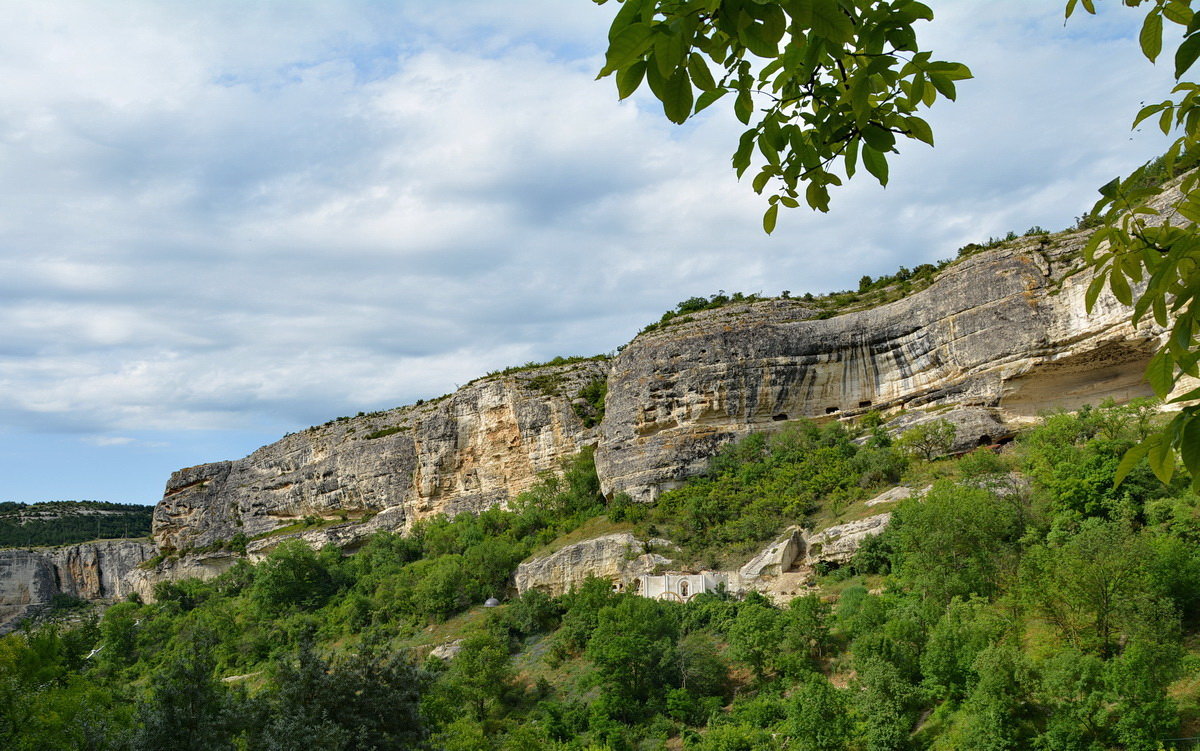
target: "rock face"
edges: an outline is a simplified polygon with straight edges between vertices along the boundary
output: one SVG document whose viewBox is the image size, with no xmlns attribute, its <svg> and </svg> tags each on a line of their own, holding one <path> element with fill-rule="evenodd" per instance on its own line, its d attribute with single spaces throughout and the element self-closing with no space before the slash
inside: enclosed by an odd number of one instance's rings
<svg viewBox="0 0 1200 751">
<path fill-rule="evenodd" d="M 534 483 L 539 473 L 555 468 L 559 460 L 595 443 L 599 430 L 585 427 L 572 402 L 587 383 L 607 377 L 607 361 L 587 361 L 485 378 L 435 402 L 337 421 L 288 436 L 241 459 L 192 467 L 173 473 L 154 515 L 154 539 L 162 549 L 188 549 L 228 540 L 240 533 L 252 538 L 312 515 L 328 519 L 381 515 L 371 527 L 406 530 L 419 519 L 440 513 L 451 515 L 502 504 Z"/>
<path fill-rule="evenodd" d="M 888 512 L 832 527 L 805 537 L 805 564 L 810 566 L 820 562 L 843 564 L 850 561 L 865 539 L 881 534 L 887 527 L 890 522 L 892 514 Z"/>
<path fill-rule="evenodd" d="M 531 589 L 539 589 L 552 596 L 561 595 L 579 586 L 589 577 L 605 579 L 623 586 L 661 566 L 668 565 L 673 561 L 656 552 L 645 552 L 648 544 L 629 533 L 615 533 L 568 545 L 549 555 L 532 559 L 519 565 L 514 578 L 514 583 L 518 592 L 523 593 Z M 649 547 L 665 548 L 671 544 L 663 540 L 649 540 Z"/>
<path fill-rule="evenodd" d="M 47 604 L 58 593 L 90 600 L 109 600 L 122 597 L 133 591 L 131 575 L 141 563 L 154 555 L 154 546 L 147 542 L 119 540 L 105 540 L 55 548 L 11 549 L 0 550 L 0 633 L 33 608 Z"/>
<path fill-rule="evenodd" d="M 756 579 L 763 576 L 779 575 L 789 570 L 804 548 L 800 527 L 793 526 L 788 528 L 780 537 L 739 569 L 739 575 L 744 579 Z"/>
<path fill-rule="evenodd" d="M 824 419 L 862 414 L 869 410 L 932 409 L 945 405 L 977 408 L 975 442 L 1002 429 L 1000 421 L 1022 421 L 1055 406 L 1070 408 L 1112 397 L 1120 401 L 1150 393 L 1141 376 L 1161 331 L 1146 326 L 1135 329 L 1129 322 L 1129 310 L 1105 293 L 1089 315 L 1083 300 L 1090 275 L 1080 270 L 1079 249 L 1087 236 L 1078 234 L 1047 240 L 1029 238 L 1015 245 L 977 254 L 947 268 L 931 286 L 904 299 L 876 308 L 818 320 L 812 307 L 798 300 L 775 300 L 703 311 L 634 339 L 613 362 L 602 434 L 595 459 L 606 493 L 627 492 L 636 500 L 647 501 L 702 470 L 717 446 L 743 435 L 801 417 Z"/>
</svg>

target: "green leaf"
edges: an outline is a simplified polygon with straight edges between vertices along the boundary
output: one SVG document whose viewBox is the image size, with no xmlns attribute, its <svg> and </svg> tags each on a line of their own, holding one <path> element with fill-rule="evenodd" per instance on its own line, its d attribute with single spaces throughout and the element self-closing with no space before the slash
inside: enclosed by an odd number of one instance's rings
<svg viewBox="0 0 1200 751">
<path fill-rule="evenodd" d="M 744 132 L 740 138 L 739 145 L 732 158 L 732 164 L 739 178 L 743 175 L 746 169 L 750 166 L 753 149 L 756 142 L 756 132 L 753 128 Z"/>
<path fill-rule="evenodd" d="M 1159 397 L 1164 398 L 1170 393 L 1174 384 L 1174 362 L 1166 350 L 1162 350 L 1152 357 L 1146 369 L 1146 379 Z"/>
<path fill-rule="evenodd" d="M 1119 269 L 1114 267 L 1110 276 L 1110 288 L 1118 301 L 1125 305 L 1132 305 L 1132 292 L 1129 284 L 1124 275 Z"/>
<path fill-rule="evenodd" d="M 1146 17 L 1139 35 L 1139 41 L 1142 51 L 1149 60 L 1153 62 L 1161 51 L 1162 45 L 1162 17 L 1157 10 L 1153 10 Z"/>
<path fill-rule="evenodd" d="M 664 112 L 669 120 L 677 124 L 685 122 L 691 113 L 693 101 L 693 93 L 686 69 L 681 67 L 676 69 L 666 82 L 662 101 Z"/>
<path fill-rule="evenodd" d="M 763 5 L 764 14 L 762 18 L 763 25 L 761 35 L 766 42 L 772 45 L 778 45 L 787 29 L 787 16 L 777 4 Z"/>
<path fill-rule="evenodd" d="M 653 43 L 654 53 L 654 59 L 663 78 L 669 78 L 677 68 L 685 63 L 686 42 L 683 38 L 682 34 L 665 32 L 661 31 L 664 26 L 659 26 L 660 31 L 655 34 Z"/>
<path fill-rule="evenodd" d="M 1091 312 L 1100 293 L 1105 288 L 1106 276 L 1104 273 L 1098 273 L 1088 286 L 1085 297 L 1085 307 L 1087 312 Z"/>
<path fill-rule="evenodd" d="M 734 113 L 738 120 L 744 124 L 749 124 L 751 118 L 753 113 L 753 102 L 749 91 L 741 90 L 738 94 L 735 100 L 734 107 Z"/>
<path fill-rule="evenodd" d="M 778 204 L 772 204 L 766 211 L 763 217 L 763 226 L 764 230 L 767 234 L 771 234 L 774 230 L 776 225 L 779 208 Z"/>
<path fill-rule="evenodd" d="M 891 150 L 895 144 L 895 135 L 889 130 L 874 123 L 869 123 L 862 131 L 863 138 L 867 145 L 879 152 L 886 152 Z"/>
<path fill-rule="evenodd" d="M 1176 51 L 1175 60 L 1175 78 L 1180 79 L 1183 75 L 1195 62 L 1200 55 L 1200 34 L 1192 34 L 1187 37 Z"/>
<path fill-rule="evenodd" d="M 715 89 L 703 92 L 697 99 L 694 109 L 694 113 L 698 113 L 708 107 L 729 92 L 725 89 Z"/>
<path fill-rule="evenodd" d="M 1134 120 L 1131 127 L 1136 128 L 1142 121 L 1156 113 L 1161 111 L 1167 103 L 1156 103 L 1158 104 L 1147 105 L 1140 110 Z"/>
<path fill-rule="evenodd" d="M 810 182 L 806 190 L 806 200 L 809 206 L 824 213 L 829 212 L 829 194 L 827 189 L 824 185 L 814 182 Z"/>
<path fill-rule="evenodd" d="M 861 153 L 863 164 L 867 171 L 877 178 L 882 186 L 886 186 L 888 179 L 888 167 L 885 155 L 864 142 L 861 149 Z"/>
<path fill-rule="evenodd" d="M 812 33 L 838 44 L 847 44 L 854 38 L 854 27 L 852 21 L 842 10 L 837 0 L 814 0 L 812 6 Z"/>
<path fill-rule="evenodd" d="M 938 92 L 951 101 L 955 100 L 956 96 L 956 89 L 952 80 L 947 76 L 941 73 L 931 71 L 928 75 L 930 81 Z"/>
<path fill-rule="evenodd" d="M 617 34 L 629 25 L 635 22 L 642 12 L 645 0 L 625 0 L 615 16 L 609 31 L 609 37 L 610 43 Z"/>
<path fill-rule="evenodd" d="M 1193 415 L 1183 429 L 1179 447 L 1180 455 L 1187 470 L 1195 478 L 1200 476 L 1200 420 Z"/>
<path fill-rule="evenodd" d="M 1200 223 L 1200 205 L 1188 199 L 1179 203 L 1174 207 L 1180 214 L 1190 221 Z"/>
<path fill-rule="evenodd" d="M 924 74 L 918 70 L 913 76 L 909 91 L 910 109 L 915 110 L 917 104 L 922 102 L 924 97 L 926 80 Z"/>
<path fill-rule="evenodd" d="M 635 23 L 624 28 L 612 39 L 606 54 L 606 65 L 601 71 L 598 77 L 603 77 L 630 65 L 641 57 L 650 46 L 652 33 L 650 25 L 645 23 Z"/>
<path fill-rule="evenodd" d="M 688 59 L 688 70 L 692 81 L 702 92 L 708 92 L 717 88 L 717 84 L 713 77 L 703 56 L 698 53 L 692 52 Z"/>
<path fill-rule="evenodd" d="M 1150 447 L 1146 441 L 1135 445 L 1126 451 L 1116 469 L 1114 477 L 1114 487 L 1119 486 L 1125 478 L 1146 456 Z"/>
<path fill-rule="evenodd" d="M 625 99 L 634 93 L 641 84 L 644 78 L 646 70 L 646 62 L 643 60 L 638 60 L 631 65 L 618 71 L 616 77 L 616 83 L 620 99 Z"/>
<path fill-rule="evenodd" d="M 1159 436 L 1159 440 L 1155 442 L 1151 438 L 1151 444 L 1147 456 L 1151 469 L 1159 480 L 1165 484 L 1169 483 L 1174 471 L 1174 463 L 1170 444 Z"/>
<path fill-rule="evenodd" d="M 1189 5 L 1189 3 L 1182 0 L 1168 0 L 1167 4 L 1164 6 L 1163 11 L 1166 18 L 1177 24 L 1185 27 L 1189 26 L 1193 18 L 1194 14 Z"/>
<path fill-rule="evenodd" d="M 859 140 L 852 140 L 847 146 L 845 154 L 845 162 L 846 176 L 851 179 L 856 171 L 859 148 Z"/>
<path fill-rule="evenodd" d="M 780 159 L 780 155 L 772 143 L 766 132 L 760 135 L 758 142 L 758 146 L 761 153 L 768 162 L 773 165 L 779 165 Z"/>
<path fill-rule="evenodd" d="M 774 174 L 774 170 L 769 168 L 765 168 L 756 175 L 752 183 L 752 188 L 756 194 L 761 194 L 762 193 L 770 179 Z"/>
<path fill-rule="evenodd" d="M 1164 135 L 1168 135 L 1173 125 L 1173 117 L 1174 113 L 1173 109 L 1168 108 L 1163 111 L 1159 119 L 1159 126 Z"/>
<path fill-rule="evenodd" d="M 905 123 L 910 136 L 921 141 L 933 146 L 934 142 L 933 133 L 931 128 L 927 122 L 918 117 L 910 116 L 905 119 Z"/>
</svg>

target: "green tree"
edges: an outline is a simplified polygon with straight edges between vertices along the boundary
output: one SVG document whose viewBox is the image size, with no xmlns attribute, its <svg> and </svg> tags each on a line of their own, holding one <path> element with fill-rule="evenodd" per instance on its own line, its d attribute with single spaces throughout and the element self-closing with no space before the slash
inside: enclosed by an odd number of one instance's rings
<svg viewBox="0 0 1200 751">
<path fill-rule="evenodd" d="M 273 685 L 264 698 L 262 726 L 252 731 L 253 747 L 260 747 L 266 751 L 282 751 L 296 748 L 298 739 L 303 739 L 303 746 L 338 751 L 367 751 L 375 749 L 403 749 L 419 747 L 426 735 L 419 709 L 420 691 L 426 678 L 401 655 L 385 655 L 365 646 L 337 661 L 322 659 L 306 637 L 301 639 L 294 657 L 283 660 L 276 666 Z"/>
<path fill-rule="evenodd" d="M 991 596 L 1004 578 L 1016 566 L 1017 539 L 1023 532 L 1019 511 L 1013 504 L 1000 502 L 987 490 L 940 481 L 921 500 L 911 499 L 904 501 L 895 513 L 894 556 L 897 562 L 893 569 L 900 578 L 924 596 L 939 604 L 946 604 L 955 596 L 966 598 L 972 595 Z"/>
<path fill-rule="evenodd" d="M 1127 529 L 1122 523 L 1093 519 L 1085 520 L 1077 534 L 1058 544 L 1049 543 L 1031 548 L 1022 560 L 1020 578 L 1026 602 L 1058 628 L 1065 638 L 1077 647 L 1109 655 L 1113 653 L 1122 634 L 1129 635 L 1148 625 L 1159 626 L 1170 624 L 1178 618 L 1171 607 L 1155 607 L 1154 587 L 1147 574 L 1148 549 L 1143 538 Z"/>
<path fill-rule="evenodd" d="M 857 695 L 858 715 L 860 719 L 860 731 L 868 751 L 900 751 L 909 747 L 909 735 L 913 724 L 917 695 L 916 688 L 904 678 L 896 667 L 887 661 L 877 658 L 861 661 L 858 667 L 857 683 L 860 690 Z"/>
<path fill-rule="evenodd" d="M 336 581 L 328 565 L 328 557 L 322 558 L 306 544 L 298 540 L 288 540 L 279 544 L 255 570 L 255 577 L 251 592 L 253 600 L 268 613 L 278 613 L 291 608 L 310 610 L 321 606 L 336 589 Z"/>
<path fill-rule="evenodd" d="M 629 720 L 641 717 L 660 706 L 666 689 L 679 684 L 676 648 L 677 628 L 664 603 L 635 596 L 627 596 L 619 599 L 616 604 L 604 608 L 598 613 L 597 624 L 584 653 L 594 665 L 604 690 L 619 717 Z"/>
<path fill-rule="evenodd" d="M 988 602 L 978 598 L 964 600 L 956 598 L 951 601 L 943 615 L 931 631 L 920 660 L 926 690 L 938 698 L 963 699 L 970 692 L 978 678 L 975 669 L 976 657 L 1005 634 L 1008 624 L 988 609 Z"/>
<path fill-rule="evenodd" d="M 773 607 L 755 602 L 747 602 L 740 607 L 736 618 L 728 633 L 731 655 L 749 665 L 758 679 L 763 679 L 769 667 L 775 664 L 783 639 L 781 613 Z"/>
<path fill-rule="evenodd" d="M 928 461 L 948 452 L 952 446 L 956 435 L 956 427 L 946 419 L 938 419 L 921 423 L 905 431 L 896 442 L 896 447 L 907 453 L 919 456 Z"/>
<path fill-rule="evenodd" d="M 485 632 L 467 637 L 463 640 L 460 651 L 451 660 L 449 668 L 439 681 L 439 685 L 453 699 L 455 708 L 468 707 L 474 719 L 482 722 L 498 714 L 505 696 L 512 688 L 514 675 L 510 665 L 507 645 L 493 634 Z"/>
<path fill-rule="evenodd" d="M 840 751 L 847 748 L 853 737 L 854 727 L 851 701 L 848 693 L 833 686 L 819 673 L 810 673 L 802 679 L 790 699 L 785 733 L 793 740 L 796 747 L 816 751 Z"/>
<path fill-rule="evenodd" d="M 203 635 L 193 639 L 189 649 L 170 658 L 163 668 L 152 676 L 148 695 L 138 703 L 137 712 L 138 728 L 131 744 L 136 751 L 157 751 L 168 748 L 183 751 L 214 751 L 233 748 L 233 738 L 238 729 L 239 714 L 234 697 L 214 676 L 214 662 L 211 655 L 211 637 Z"/>
<path fill-rule="evenodd" d="M 962 64 L 938 61 L 918 46 L 914 24 L 934 17 L 928 6 L 913 0 L 806 0 L 802 2 L 723 0 L 624 0 L 612 23 L 603 76 L 614 75 L 620 97 L 629 96 L 645 81 L 671 121 L 681 123 L 726 95 L 732 95 L 734 115 L 747 126 L 732 161 L 740 177 L 756 160 L 762 164 L 752 184 L 757 193 L 773 186 L 763 227 L 773 230 L 780 205 L 795 207 L 802 200 L 822 211 L 829 209 L 829 186 L 839 185 L 861 165 L 884 185 L 888 178 L 887 154 L 895 150 L 898 136 L 933 144 L 932 130 L 916 113 L 940 97 L 955 98 L 955 81 L 971 77 Z"/>
</svg>

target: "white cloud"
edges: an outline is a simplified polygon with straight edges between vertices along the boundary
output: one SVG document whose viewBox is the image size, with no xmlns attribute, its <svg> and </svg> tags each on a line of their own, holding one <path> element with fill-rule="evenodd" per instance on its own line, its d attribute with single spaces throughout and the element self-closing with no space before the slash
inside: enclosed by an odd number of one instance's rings
<svg viewBox="0 0 1200 751">
<path fill-rule="evenodd" d="M 488 370 L 528 360 L 613 349 L 677 300 L 722 289 L 770 293 L 851 286 L 864 273 L 877 274 L 950 255 L 963 243 L 1038 224 L 1057 229 L 1089 204 L 1095 187 L 1161 148 L 1149 133 L 1130 136 L 1127 127 L 1143 91 L 1165 89 L 1167 71 L 1146 66 L 1119 12 L 1062 24 L 1055 9 L 1033 2 L 943 2 L 926 38 L 946 57 L 969 61 L 979 78 L 960 85 L 960 102 L 939 104 L 932 115 L 939 147 L 906 146 L 886 191 L 861 179 L 835 194 L 830 215 L 790 212 L 770 239 L 758 227 L 763 205 L 727 166 L 738 125 L 718 111 L 683 129 L 670 126 L 645 96 L 618 104 L 610 81 L 593 82 L 610 9 L 579 0 L 380 4 L 96 3 L 55 0 L 6 4 L 0 42 L 0 320 L 0 426 L 12 431 L 72 431 L 105 445 L 140 430 L 267 428 L 281 432 L 334 416 L 440 394 Z"/>
</svg>

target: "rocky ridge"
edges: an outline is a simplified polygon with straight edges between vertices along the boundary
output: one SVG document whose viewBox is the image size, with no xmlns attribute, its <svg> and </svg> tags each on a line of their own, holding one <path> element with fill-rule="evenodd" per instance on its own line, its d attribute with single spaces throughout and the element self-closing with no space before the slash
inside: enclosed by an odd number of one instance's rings
<svg viewBox="0 0 1200 751">
<path fill-rule="evenodd" d="M 315 546 L 331 542 L 350 549 L 375 530 L 407 531 L 420 519 L 503 505 L 585 445 L 596 447 L 596 466 L 604 492 L 646 502 L 700 472 L 718 447 L 754 431 L 770 430 L 796 418 L 845 419 L 878 409 L 902 427 L 927 419 L 951 418 L 958 427 L 958 450 L 992 442 L 1044 409 L 1149 395 L 1142 373 L 1163 332 L 1150 324 L 1133 327 L 1127 309 L 1105 292 L 1089 315 L 1083 298 L 1091 277 L 1078 257 L 1085 232 L 1021 238 L 950 264 L 927 288 L 885 305 L 832 316 L 799 299 L 779 299 L 733 304 L 676 318 L 634 338 L 615 358 L 533 367 L 482 378 L 441 399 L 379 413 L 339 419 L 286 437 L 241 459 L 185 468 L 173 474 L 154 513 L 154 544 L 169 561 L 127 577 L 137 591 L 151 593 L 154 581 L 220 572 L 235 559 L 233 542 L 240 537 L 250 558 L 262 557 L 281 539 L 296 536 Z M 608 389 L 602 418 L 581 398 L 586 387 L 603 379 Z"/>
</svg>

